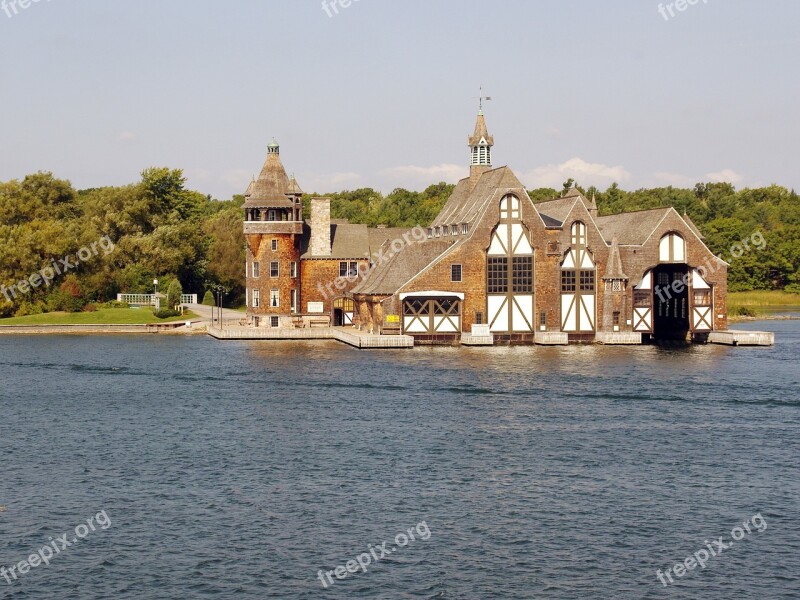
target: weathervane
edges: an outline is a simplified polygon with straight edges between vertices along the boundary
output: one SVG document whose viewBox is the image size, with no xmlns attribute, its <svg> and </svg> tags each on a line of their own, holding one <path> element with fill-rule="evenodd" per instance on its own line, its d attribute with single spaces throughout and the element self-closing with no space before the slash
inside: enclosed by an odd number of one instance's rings
<svg viewBox="0 0 800 600">
<path fill-rule="evenodd" d="M 479 106 L 479 110 L 480 114 L 482 114 L 483 108 L 483 101 L 490 101 L 493 99 L 489 96 L 483 96 L 482 90 L 482 86 L 478 89 L 480 89 Z"/>
</svg>

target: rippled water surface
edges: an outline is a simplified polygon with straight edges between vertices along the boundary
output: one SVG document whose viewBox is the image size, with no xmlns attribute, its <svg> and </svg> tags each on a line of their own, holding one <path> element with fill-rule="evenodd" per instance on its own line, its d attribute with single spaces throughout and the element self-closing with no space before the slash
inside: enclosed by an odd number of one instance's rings
<svg viewBox="0 0 800 600">
<path fill-rule="evenodd" d="M 757 598 L 761 600 L 800 597 L 800 368 L 800 321 L 747 324 L 779 332 L 776 348 L 677 347 L 445 348 L 364 352 L 334 343 L 220 343 L 204 337 L 0 337 L 0 556 L 0 566 L 13 566 L 47 544 L 104 510 L 110 522 L 12 582 L 0 578 L 0 598 L 244 598 L 433 598 L 456 599 Z M 765 525 L 667 586 L 655 576 L 700 550 L 758 513 Z M 384 543 L 395 552 L 325 589 L 318 576 Z M 424 522 L 432 535 L 398 548 L 395 537 Z"/>
</svg>

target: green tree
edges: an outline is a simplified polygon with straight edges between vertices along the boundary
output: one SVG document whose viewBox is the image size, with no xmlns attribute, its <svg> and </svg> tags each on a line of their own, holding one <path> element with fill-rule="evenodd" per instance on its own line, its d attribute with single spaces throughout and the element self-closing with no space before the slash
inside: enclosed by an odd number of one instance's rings
<svg viewBox="0 0 800 600">
<path fill-rule="evenodd" d="M 181 297 L 183 294 L 183 290 L 179 280 L 175 278 L 170 284 L 168 288 L 166 304 L 168 309 L 173 309 L 181 303 Z"/>
</svg>

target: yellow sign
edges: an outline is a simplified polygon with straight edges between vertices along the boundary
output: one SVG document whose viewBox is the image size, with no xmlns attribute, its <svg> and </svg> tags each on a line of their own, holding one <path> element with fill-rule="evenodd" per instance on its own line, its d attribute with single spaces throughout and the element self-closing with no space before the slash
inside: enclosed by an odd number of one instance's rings
<svg viewBox="0 0 800 600">
<path fill-rule="evenodd" d="M 386 318 L 386 322 L 389 323 L 394 324 L 398 324 L 400 323 L 400 319 L 399 315 L 387 315 Z"/>
</svg>

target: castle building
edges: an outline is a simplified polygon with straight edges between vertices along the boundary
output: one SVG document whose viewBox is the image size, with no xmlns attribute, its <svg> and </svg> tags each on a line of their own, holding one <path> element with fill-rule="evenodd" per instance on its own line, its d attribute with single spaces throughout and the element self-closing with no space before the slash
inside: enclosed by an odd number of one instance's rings
<svg viewBox="0 0 800 600">
<path fill-rule="evenodd" d="M 374 334 L 406 334 L 421 343 L 456 343 L 475 326 L 492 333 L 495 343 L 532 343 L 549 334 L 564 336 L 571 342 L 608 342 L 623 340 L 704 338 L 710 331 L 727 329 L 727 264 L 709 251 L 700 232 L 688 217 L 668 208 L 599 216 L 596 202 L 575 189 L 552 201 L 534 203 L 509 167 L 494 168 L 490 161 L 494 143 L 481 110 L 469 141 L 471 174 L 460 181 L 433 224 L 411 237 L 405 229 L 375 229 L 330 219 L 330 201 L 313 198 L 311 222 L 302 222 L 300 187 L 283 170 L 277 144 L 271 144 L 262 174 L 249 187 L 245 204 L 247 249 L 248 317 L 255 326 L 284 327 L 324 324 L 352 326 Z"/>
</svg>

